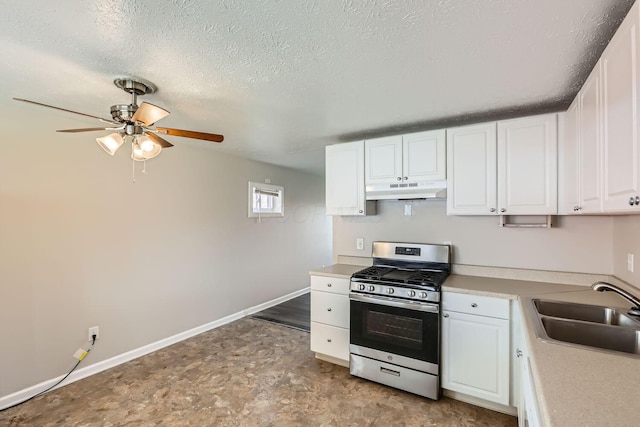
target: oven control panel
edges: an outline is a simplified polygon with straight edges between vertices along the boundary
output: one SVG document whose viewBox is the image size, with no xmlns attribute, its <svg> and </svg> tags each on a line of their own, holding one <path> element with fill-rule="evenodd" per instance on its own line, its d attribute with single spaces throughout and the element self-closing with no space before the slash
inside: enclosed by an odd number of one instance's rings
<svg viewBox="0 0 640 427">
<path fill-rule="evenodd" d="M 351 292 L 366 294 L 380 295 L 419 301 L 436 302 L 440 302 L 440 292 L 436 290 L 421 290 L 407 287 L 397 286 L 390 286 L 379 284 L 374 284 L 351 281 L 350 288 Z"/>
</svg>

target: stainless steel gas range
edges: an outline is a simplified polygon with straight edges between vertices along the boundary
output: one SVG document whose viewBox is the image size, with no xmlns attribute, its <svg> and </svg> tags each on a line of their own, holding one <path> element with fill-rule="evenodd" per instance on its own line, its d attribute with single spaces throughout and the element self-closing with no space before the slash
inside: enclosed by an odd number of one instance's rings
<svg viewBox="0 0 640 427">
<path fill-rule="evenodd" d="M 440 357 L 440 302 L 441 286 L 450 272 L 450 246 L 444 245 L 383 242 L 373 242 L 373 266 L 352 274 L 350 285 L 350 374 L 437 400 L 440 396 L 439 365 Z"/>
</svg>

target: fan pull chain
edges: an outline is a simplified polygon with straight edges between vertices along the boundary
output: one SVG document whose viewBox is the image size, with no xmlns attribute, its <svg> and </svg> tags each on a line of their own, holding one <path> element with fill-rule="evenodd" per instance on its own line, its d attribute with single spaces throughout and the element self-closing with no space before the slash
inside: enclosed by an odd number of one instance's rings
<svg viewBox="0 0 640 427">
<path fill-rule="evenodd" d="M 132 159 L 132 180 L 135 185 L 136 180 L 135 177 L 135 160 Z"/>
<path fill-rule="evenodd" d="M 146 167 L 146 160 L 147 159 L 143 160 L 143 166 L 142 173 L 146 175 L 147 174 Z"/>
</svg>

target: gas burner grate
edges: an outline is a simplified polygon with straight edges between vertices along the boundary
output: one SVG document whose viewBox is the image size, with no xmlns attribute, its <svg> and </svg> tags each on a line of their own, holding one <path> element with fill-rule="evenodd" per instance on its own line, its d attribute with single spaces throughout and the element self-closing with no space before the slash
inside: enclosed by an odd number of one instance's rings
<svg viewBox="0 0 640 427">
<path fill-rule="evenodd" d="M 406 283 L 410 284 L 426 286 L 431 285 L 441 285 L 449 274 L 445 271 L 417 271 L 406 279 Z"/>
<path fill-rule="evenodd" d="M 395 269 L 388 267 L 376 266 L 372 266 L 357 272 L 352 276 L 358 278 L 374 280 L 379 280 L 386 274 L 390 272 Z"/>
</svg>

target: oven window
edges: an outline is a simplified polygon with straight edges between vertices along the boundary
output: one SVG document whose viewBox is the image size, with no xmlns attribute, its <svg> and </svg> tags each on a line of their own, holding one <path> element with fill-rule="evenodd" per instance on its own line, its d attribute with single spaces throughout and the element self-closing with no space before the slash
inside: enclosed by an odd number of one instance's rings
<svg viewBox="0 0 640 427">
<path fill-rule="evenodd" d="M 350 343 L 359 346 L 438 364 L 439 360 L 440 328 L 439 313 L 424 312 L 415 310 L 359 301 L 350 300 Z"/>
<path fill-rule="evenodd" d="M 373 310 L 366 310 L 366 320 L 364 324 L 366 337 L 372 339 L 379 339 L 405 347 L 419 349 L 422 347 L 422 339 L 423 335 L 422 324 L 422 320 L 409 317 L 386 313 Z"/>
</svg>

